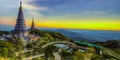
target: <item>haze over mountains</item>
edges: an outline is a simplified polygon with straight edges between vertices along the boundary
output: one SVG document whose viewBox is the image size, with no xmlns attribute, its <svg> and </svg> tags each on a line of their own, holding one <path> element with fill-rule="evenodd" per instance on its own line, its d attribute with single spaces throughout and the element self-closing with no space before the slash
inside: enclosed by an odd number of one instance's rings
<svg viewBox="0 0 120 60">
<path fill-rule="evenodd" d="M 96 41 L 100 41 L 113 40 L 120 40 L 120 31 L 103 31 L 89 30 L 65 30 L 59 29 L 61 30 L 56 30 L 56 31 L 61 33 L 70 38 L 74 40 L 85 40 L 93 42 Z"/>
<path fill-rule="evenodd" d="M 107 31 L 93 30 L 77 30 L 63 29 L 59 29 L 45 28 L 40 28 L 40 30 L 53 31 L 61 33 L 66 36 L 74 40 L 83 40 L 92 42 L 99 41 L 113 40 L 120 40 L 120 31 Z M 11 30 L 15 27 L 11 26 L 0 25 L 0 30 L 10 31 Z"/>
</svg>

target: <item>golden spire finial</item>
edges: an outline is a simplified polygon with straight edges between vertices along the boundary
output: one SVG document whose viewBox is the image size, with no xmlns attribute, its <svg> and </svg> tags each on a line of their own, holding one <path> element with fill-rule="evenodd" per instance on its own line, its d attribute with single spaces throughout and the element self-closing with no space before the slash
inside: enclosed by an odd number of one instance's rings
<svg viewBox="0 0 120 60">
<path fill-rule="evenodd" d="M 34 23 L 34 17 L 32 17 L 32 23 Z"/>
<path fill-rule="evenodd" d="M 22 1 L 20 0 L 20 6 L 19 10 L 22 11 Z"/>
<path fill-rule="evenodd" d="M 20 0 L 20 5 L 22 5 L 22 1 Z"/>
</svg>

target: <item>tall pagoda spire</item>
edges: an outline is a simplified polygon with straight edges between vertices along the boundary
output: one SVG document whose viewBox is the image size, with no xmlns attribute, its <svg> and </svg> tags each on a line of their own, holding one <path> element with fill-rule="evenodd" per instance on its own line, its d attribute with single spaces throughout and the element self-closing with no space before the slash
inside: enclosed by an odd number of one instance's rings
<svg viewBox="0 0 120 60">
<path fill-rule="evenodd" d="M 30 30 L 33 30 L 35 28 L 34 21 L 34 16 L 32 19 L 32 22 Z"/>
<path fill-rule="evenodd" d="M 14 29 L 14 33 L 18 36 L 24 36 L 26 29 L 26 27 L 24 17 L 22 6 L 22 2 L 20 2 L 20 5 L 18 15 L 16 22 L 15 28 Z"/>
<path fill-rule="evenodd" d="M 22 2 L 20 0 L 20 6 L 19 11 L 22 11 Z"/>
</svg>

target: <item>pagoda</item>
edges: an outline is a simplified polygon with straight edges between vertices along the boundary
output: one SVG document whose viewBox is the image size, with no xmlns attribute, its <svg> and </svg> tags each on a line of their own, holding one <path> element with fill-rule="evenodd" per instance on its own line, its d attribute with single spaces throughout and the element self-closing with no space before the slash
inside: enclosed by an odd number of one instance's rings
<svg viewBox="0 0 120 60">
<path fill-rule="evenodd" d="M 16 24 L 14 30 L 14 34 L 18 37 L 24 37 L 25 36 L 26 28 L 24 16 L 22 6 L 22 2 L 20 2 L 20 5 L 18 15 L 16 22 Z"/>
<path fill-rule="evenodd" d="M 33 17 L 32 22 L 30 30 L 34 30 L 35 28 L 34 19 Z"/>
</svg>

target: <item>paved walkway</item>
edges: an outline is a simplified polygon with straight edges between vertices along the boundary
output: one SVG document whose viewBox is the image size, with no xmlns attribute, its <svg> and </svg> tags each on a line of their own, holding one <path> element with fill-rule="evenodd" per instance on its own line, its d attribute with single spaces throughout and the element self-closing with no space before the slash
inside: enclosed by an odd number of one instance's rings
<svg viewBox="0 0 120 60">
<path fill-rule="evenodd" d="M 44 56 L 46 54 L 41 54 L 39 55 L 33 56 L 26 58 L 22 59 L 25 60 L 31 60 L 31 59 Z M 53 59 L 57 60 L 61 60 L 61 57 L 59 53 L 57 52 L 52 54 L 56 57 Z"/>
<path fill-rule="evenodd" d="M 61 57 L 59 53 L 53 53 L 54 57 L 55 56 L 54 60 L 61 60 Z"/>
<path fill-rule="evenodd" d="M 25 58 L 22 60 L 30 60 L 34 58 L 41 57 L 45 55 L 43 54 L 39 54 L 41 55 L 32 56 L 32 57 Z"/>
<path fill-rule="evenodd" d="M 69 44 L 73 46 L 77 46 L 73 43 L 64 41 L 54 41 L 56 42 L 51 42 L 46 44 L 41 47 L 44 48 L 50 45 L 55 44 Z"/>
</svg>

